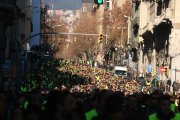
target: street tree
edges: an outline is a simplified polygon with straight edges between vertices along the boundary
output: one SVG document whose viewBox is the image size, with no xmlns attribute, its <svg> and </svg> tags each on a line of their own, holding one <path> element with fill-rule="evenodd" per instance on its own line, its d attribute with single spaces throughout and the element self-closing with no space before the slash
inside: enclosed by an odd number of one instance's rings
<svg viewBox="0 0 180 120">
<path fill-rule="evenodd" d="M 50 26 L 48 24 L 49 14 L 48 16 L 47 12 L 49 8 L 49 6 L 47 5 L 43 6 L 45 7 L 41 7 L 41 22 L 40 20 L 41 24 L 41 32 L 43 33 L 44 32 L 48 32 L 50 30 Z M 47 42 L 48 36 L 49 35 L 44 35 L 42 36 L 41 37 L 41 42 L 43 43 Z"/>
<path fill-rule="evenodd" d="M 105 33 L 109 35 L 108 37 L 109 43 L 111 43 L 119 45 L 120 42 L 118 41 L 122 40 L 121 42 L 123 46 L 127 41 L 128 33 L 127 29 L 128 27 L 127 20 L 129 19 L 124 17 L 126 14 L 126 16 L 130 16 L 131 14 L 131 2 L 130 0 L 126 0 L 126 2 L 120 7 L 116 5 L 114 7 L 112 10 L 113 11 L 105 11 L 104 16 L 103 22 L 103 26 L 105 31 Z"/>
<path fill-rule="evenodd" d="M 96 47 L 97 43 L 97 36 L 84 36 L 77 35 L 73 36 L 74 38 L 73 47 L 74 45 L 74 51 L 76 55 L 81 56 L 81 53 L 86 53 L 86 55 L 91 54 L 93 54 L 93 51 L 95 51 L 97 46 Z M 98 29 L 97 28 L 98 24 L 97 20 L 97 16 L 93 15 L 95 14 L 89 13 L 87 14 L 81 14 L 80 18 L 76 20 L 74 27 L 74 32 L 77 33 L 82 33 L 97 34 Z"/>
<path fill-rule="evenodd" d="M 61 56 L 61 54 L 63 50 L 66 45 L 66 40 L 68 37 L 67 35 L 59 34 L 53 34 L 55 35 L 50 35 L 48 41 L 51 45 L 53 47 L 57 48 L 57 50 L 55 54 L 55 57 L 60 58 Z M 48 23 L 50 27 L 50 32 L 65 33 L 63 32 L 67 33 L 68 32 L 67 23 L 59 16 L 51 16 L 51 17 Z"/>
</svg>

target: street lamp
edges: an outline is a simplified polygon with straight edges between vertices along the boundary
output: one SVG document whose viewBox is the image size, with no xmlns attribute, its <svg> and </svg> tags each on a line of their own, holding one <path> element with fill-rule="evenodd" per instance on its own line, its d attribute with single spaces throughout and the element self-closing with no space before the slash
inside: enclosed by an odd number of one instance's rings
<svg viewBox="0 0 180 120">
<path fill-rule="evenodd" d="M 131 34 L 131 21 L 132 21 L 130 16 L 124 15 L 124 18 L 128 18 L 127 22 L 128 24 L 128 38 L 127 43 L 130 44 Z"/>
</svg>

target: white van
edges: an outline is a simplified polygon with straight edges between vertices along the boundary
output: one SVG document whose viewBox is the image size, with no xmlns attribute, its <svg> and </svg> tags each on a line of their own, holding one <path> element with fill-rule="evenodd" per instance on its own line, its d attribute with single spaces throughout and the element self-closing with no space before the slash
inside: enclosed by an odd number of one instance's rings
<svg viewBox="0 0 180 120">
<path fill-rule="evenodd" d="M 127 67 L 121 66 L 115 66 L 114 69 L 113 74 L 114 72 L 114 75 L 119 77 L 126 78 L 127 78 L 127 74 L 128 70 Z"/>
</svg>

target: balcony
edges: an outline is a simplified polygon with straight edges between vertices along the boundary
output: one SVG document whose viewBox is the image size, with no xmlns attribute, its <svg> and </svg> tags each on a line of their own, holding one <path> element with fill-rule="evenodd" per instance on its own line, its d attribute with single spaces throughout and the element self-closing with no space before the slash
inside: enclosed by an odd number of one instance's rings
<svg viewBox="0 0 180 120">
<path fill-rule="evenodd" d="M 6 8 L 10 9 L 14 8 L 16 1 L 17 0 L 0 0 L 0 8 Z"/>
<path fill-rule="evenodd" d="M 166 14 L 165 18 L 168 19 L 173 19 L 174 17 L 174 11 L 175 13 L 174 9 L 168 8 L 166 10 Z"/>
<path fill-rule="evenodd" d="M 152 22 L 150 22 L 148 23 L 147 24 L 145 27 L 141 28 L 140 29 L 139 35 L 141 36 L 147 31 L 151 31 L 152 33 L 153 29 L 154 26 Z"/>
<path fill-rule="evenodd" d="M 163 9 L 161 15 L 157 16 L 155 16 L 154 23 L 154 25 L 158 26 L 156 25 L 158 25 L 162 22 L 163 22 L 164 19 L 174 19 L 175 11 L 173 7 L 168 7 L 165 9 Z"/>
</svg>

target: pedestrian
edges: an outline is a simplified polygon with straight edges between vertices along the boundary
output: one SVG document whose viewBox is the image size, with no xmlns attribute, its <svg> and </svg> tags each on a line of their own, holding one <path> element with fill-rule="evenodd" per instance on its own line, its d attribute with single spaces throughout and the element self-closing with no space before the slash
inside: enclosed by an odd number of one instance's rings
<svg viewBox="0 0 180 120">
<path fill-rule="evenodd" d="M 176 92 L 176 88 L 177 86 L 176 81 L 174 81 L 172 85 L 173 89 L 173 94 L 174 96 Z"/>
<path fill-rule="evenodd" d="M 171 103 L 170 96 L 168 95 L 162 95 L 159 99 L 158 106 L 158 110 L 157 112 L 150 115 L 149 116 L 149 120 L 180 120 L 180 115 L 179 113 L 175 113 L 172 111 L 171 111 L 170 107 Z"/>
<path fill-rule="evenodd" d="M 170 77 L 167 81 L 167 91 L 170 92 L 171 82 L 171 81 Z"/>
</svg>

